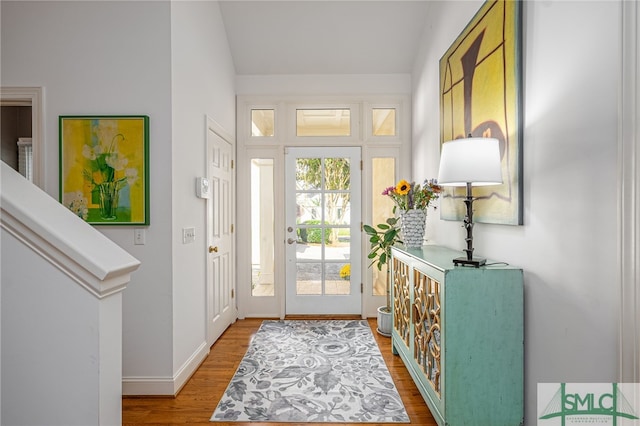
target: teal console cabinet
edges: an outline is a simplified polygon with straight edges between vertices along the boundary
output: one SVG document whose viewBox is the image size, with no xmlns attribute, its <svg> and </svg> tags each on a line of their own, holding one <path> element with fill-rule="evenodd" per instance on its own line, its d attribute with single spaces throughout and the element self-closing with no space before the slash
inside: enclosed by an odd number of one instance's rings
<svg viewBox="0 0 640 426">
<path fill-rule="evenodd" d="M 401 246 L 393 247 L 391 264 L 393 312 L 392 351 L 401 357 L 439 426 L 517 426 L 523 424 L 523 270 L 514 267 L 493 265 L 477 268 L 453 265 L 452 259 L 462 256 L 460 252 L 437 246 L 427 245 L 420 248 L 405 249 Z"/>
</svg>

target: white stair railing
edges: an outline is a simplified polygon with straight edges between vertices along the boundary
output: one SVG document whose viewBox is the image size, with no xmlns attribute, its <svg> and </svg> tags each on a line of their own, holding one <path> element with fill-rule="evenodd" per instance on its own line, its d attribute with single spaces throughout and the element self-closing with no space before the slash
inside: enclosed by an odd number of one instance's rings
<svg viewBox="0 0 640 426">
<path fill-rule="evenodd" d="M 122 293 L 140 262 L 4 163 L 1 163 L 0 198 L 0 255 L 1 259 L 0 290 L 1 333 L 0 338 L 0 424 L 23 425 L 112 425 L 121 423 L 122 355 Z"/>
</svg>

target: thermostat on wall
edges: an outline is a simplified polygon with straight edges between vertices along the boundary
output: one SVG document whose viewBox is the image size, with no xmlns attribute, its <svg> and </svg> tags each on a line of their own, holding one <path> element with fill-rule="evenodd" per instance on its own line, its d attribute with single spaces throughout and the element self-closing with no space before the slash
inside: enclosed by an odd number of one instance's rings
<svg viewBox="0 0 640 426">
<path fill-rule="evenodd" d="M 196 193 L 197 197 L 201 198 L 205 198 L 205 199 L 210 197 L 210 192 L 211 192 L 209 180 L 206 178 L 202 177 L 198 177 L 197 179 L 196 177 Z"/>
</svg>

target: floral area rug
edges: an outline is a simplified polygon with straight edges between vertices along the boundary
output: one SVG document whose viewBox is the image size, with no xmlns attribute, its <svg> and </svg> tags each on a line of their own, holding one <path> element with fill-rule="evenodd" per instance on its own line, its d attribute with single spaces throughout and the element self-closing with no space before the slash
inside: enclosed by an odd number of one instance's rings
<svg viewBox="0 0 640 426">
<path fill-rule="evenodd" d="M 247 352 L 212 416 L 210 421 L 267 422 L 290 422 L 409 423 L 409 418 L 366 320 L 287 320 L 282 321 L 264 321 L 252 341 Z"/>
</svg>

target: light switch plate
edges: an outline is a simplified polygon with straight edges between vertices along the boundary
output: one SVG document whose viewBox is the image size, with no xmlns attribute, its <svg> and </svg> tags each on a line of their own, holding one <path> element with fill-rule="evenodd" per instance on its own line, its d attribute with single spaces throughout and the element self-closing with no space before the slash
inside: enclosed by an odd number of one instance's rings
<svg viewBox="0 0 640 426">
<path fill-rule="evenodd" d="M 195 241 L 195 228 L 191 227 L 187 228 L 183 228 L 183 244 L 186 244 L 191 243 Z"/>
<path fill-rule="evenodd" d="M 137 245 L 144 245 L 146 241 L 145 229 L 143 228 L 134 228 L 134 244 Z"/>
</svg>

